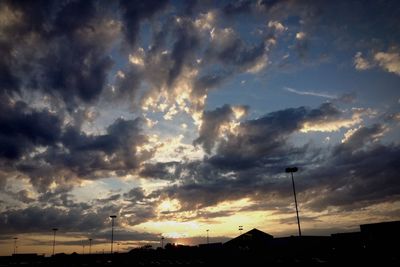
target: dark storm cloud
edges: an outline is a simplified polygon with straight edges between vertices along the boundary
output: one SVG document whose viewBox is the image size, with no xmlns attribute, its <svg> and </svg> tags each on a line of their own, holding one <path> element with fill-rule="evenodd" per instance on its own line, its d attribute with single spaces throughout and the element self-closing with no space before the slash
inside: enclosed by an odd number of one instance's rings
<svg viewBox="0 0 400 267">
<path fill-rule="evenodd" d="M 0 50 L 2 54 L 0 61 L 0 90 L 9 93 L 23 91 L 26 87 L 60 99 L 66 103 L 66 107 L 70 112 L 79 104 L 93 104 L 105 90 L 114 64 L 115 57 L 111 57 L 113 46 L 123 38 L 121 31 L 125 32 L 125 38 L 133 47 L 142 21 L 150 18 L 159 11 L 165 10 L 168 1 L 119 1 L 119 3 L 111 1 L 89 1 L 2 1 L 0 9 L 5 17 L 5 22 L 0 28 L 3 37 L 0 43 Z M 130 96 L 135 98 L 135 90 L 143 77 L 134 70 L 128 70 L 125 79 L 119 79 L 117 86 L 121 97 Z M 194 43 L 185 41 L 187 35 L 183 35 L 177 42 L 174 54 L 174 65 L 171 71 L 169 81 L 172 82 L 179 73 L 183 59 L 187 54 L 178 55 L 185 47 L 189 47 Z M 119 51 L 126 54 L 120 56 L 127 56 L 127 51 Z"/>
<path fill-rule="evenodd" d="M 178 162 L 159 162 L 155 163 L 147 163 L 143 164 L 143 168 L 139 173 L 140 177 L 145 177 L 158 179 L 169 180 L 173 180 L 177 179 L 180 175 L 180 163 Z"/>
<path fill-rule="evenodd" d="M 132 189 L 123 195 L 124 199 L 128 204 L 124 206 L 120 213 L 123 218 L 124 222 L 130 225 L 136 225 L 153 219 L 157 217 L 156 206 L 157 208 L 157 195 L 154 199 L 152 196 L 145 194 L 145 191 L 141 187 L 137 187 Z"/>
<path fill-rule="evenodd" d="M 339 158 L 342 154 L 346 155 L 349 151 L 354 152 L 360 149 L 362 149 L 367 145 L 373 145 L 373 143 L 377 141 L 377 137 L 384 133 L 385 129 L 384 125 L 379 124 L 375 124 L 369 127 L 363 127 L 354 132 L 346 142 L 336 147 L 334 151 L 334 156 Z"/>
<path fill-rule="evenodd" d="M 237 14 L 246 13 L 250 12 L 252 4 L 252 1 L 248 0 L 242 0 L 238 1 L 234 1 L 229 3 L 225 6 L 223 8 L 224 13 L 227 15 L 233 15 Z"/>
<path fill-rule="evenodd" d="M 330 103 L 326 103 L 315 109 L 311 109 L 304 107 L 287 109 L 270 113 L 265 116 L 258 119 L 250 120 L 243 122 L 239 127 L 239 135 L 230 135 L 227 140 L 222 140 L 217 148 L 217 154 L 209 159 L 216 167 L 227 168 L 248 168 L 256 165 L 261 161 L 265 161 L 271 164 L 283 159 L 289 151 L 286 142 L 290 134 L 301 129 L 304 123 L 308 122 L 317 123 L 335 120 L 340 118 L 342 113 Z"/>
<path fill-rule="evenodd" d="M 200 130 L 198 138 L 193 141 L 194 145 L 201 144 L 206 152 L 210 154 L 212 149 L 214 146 L 216 139 L 218 139 L 221 126 L 228 123 L 233 120 L 234 116 L 234 111 L 230 105 L 224 105 L 224 106 L 211 111 L 207 111 L 203 112 L 202 121 L 203 121 Z M 249 107 L 241 107 L 243 110 L 247 110 Z"/>
<path fill-rule="evenodd" d="M 136 170 L 143 161 L 151 157 L 154 151 L 146 150 L 139 153 L 136 148 L 147 142 L 147 138 L 142 132 L 142 119 L 128 120 L 118 119 L 106 128 L 106 133 L 98 135 L 88 134 L 80 130 L 80 123 L 63 125 L 64 115 L 52 112 L 46 108 L 38 109 L 28 106 L 25 102 L 12 100 L 7 97 L 2 97 L 0 108 L 0 162 L 2 170 L 10 175 L 25 174 L 32 184 L 41 194 L 39 201 L 45 202 L 53 199 L 60 200 L 59 195 L 72 189 L 72 184 L 83 178 L 92 178 L 102 177 L 107 173 L 116 172 L 119 176 Z M 55 180 L 59 185 L 55 191 L 48 191 L 49 187 Z"/>
<path fill-rule="evenodd" d="M 124 217 L 123 221 L 129 225 L 134 226 L 154 219 L 157 218 L 157 214 L 153 205 L 149 204 L 141 205 L 143 204 L 137 204 L 135 205 L 131 205 L 127 207 L 121 212 L 121 216 L 125 216 Z"/>
<path fill-rule="evenodd" d="M 228 1 L 226 5 L 222 7 L 222 9 L 225 15 L 230 16 L 244 14 L 255 14 L 258 12 L 267 12 L 279 4 L 284 6 L 287 4 L 291 4 L 289 3 L 293 1 L 283 0 L 263 0 L 259 1 L 243 0 L 236 0 L 232 1 Z"/>
<path fill-rule="evenodd" d="M 115 203 L 119 199 L 120 195 L 114 195 L 108 198 L 106 202 L 101 200 L 90 203 L 77 203 L 68 199 L 68 194 L 62 194 L 59 202 L 50 200 L 47 204 L 53 205 L 50 207 L 31 206 L 23 209 L 9 209 L 0 213 L 0 234 L 19 233 L 43 233 L 50 232 L 53 227 L 59 228 L 61 233 L 76 232 L 74 233 L 85 232 L 92 232 L 91 238 L 106 239 L 104 231 L 109 229 L 109 215 L 113 214 L 117 215 L 117 219 L 115 223 L 117 227 L 116 232 L 119 240 L 135 240 L 141 236 L 150 238 L 151 234 L 142 234 L 126 231 L 122 229 L 120 230 L 118 226 L 124 224 L 135 225 L 147 221 L 155 216 L 153 205 L 146 205 L 134 203 L 123 207 L 123 208 Z"/>
<path fill-rule="evenodd" d="M 142 201 L 145 197 L 145 193 L 143 189 L 139 187 L 137 187 L 132 189 L 123 195 L 124 197 L 124 199 L 134 202 L 138 202 Z"/>
<path fill-rule="evenodd" d="M 221 202 L 228 201 L 232 201 L 248 197 L 252 199 L 262 198 L 266 198 L 274 196 L 284 197 L 289 194 L 290 190 L 289 183 L 286 191 L 283 181 L 273 177 L 269 179 L 266 175 L 269 173 L 268 169 L 263 169 L 259 168 L 252 173 L 248 172 L 249 176 L 245 175 L 243 170 L 242 173 L 234 171 L 229 171 L 219 170 L 206 162 L 190 162 L 188 165 L 183 167 L 185 170 L 184 174 L 181 178 L 182 183 L 179 185 L 170 186 L 154 192 L 150 195 L 164 197 L 172 199 L 179 199 L 181 207 L 180 211 L 195 210 L 210 206 L 216 205 Z M 198 217 L 205 217 L 205 215 L 199 213 Z"/>
<path fill-rule="evenodd" d="M 169 9 L 162 4 L 158 5 L 150 1 L 149 13 L 143 12 L 156 19 L 161 19 L 162 23 L 150 23 L 151 33 L 148 44 L 134 47 L 132 55 L 139 54 L 141 63 L 132 63 L 122 69 L 124 74 L 117 77 L 114 95 L 124 98 L 128 97 L 133 100 L 137 97 L 141 98 L 141 104 L 145 103 L 148 97 L 156 98 L 160 91 L 167 94 L 168 101 L 172 102 L 178 83 L 183 81 L 190 84 L 190 97 L 194 103 L 187 104 L 194 110 L 203 111 L 203 106 L 196 101 L 201 98 L 209 92 L 231 78 L 235 73 L 248 72 L 255 72 L 267 65 L 267 57 L 269 46 L 262 37 L 253 42 L 245 42 L 237 31 L 232 28 L 220 28 L 220 10 L 213 9 L 210 14 L 210 9 L 202 10 L 205 12 L 190 15 L 182 13 L 180 9 L 168 16 L 164 16 Z M 143 92 L 142 86 L 150 85 L 150 89 Z M 134 25 L 139 25 L 136 21 L 136 16 L 133 16 Z M 130 22 L 124 21 L 126 30 Z M 160 8 L 153 14 L 153 10 L 156 6 Z"/>
<path fill-rule="evenodd" d="M 175 88 L 175 84 L 181 77 L 186 66 L 193 70 L 200 47 L 200 43 L 203 42 L 201 34 L 190 17 L 167 17 L 165 23 L 154 25 L 150 44 L 145 48 L 136 49 L 144 63 L 138 65 L 132 64 L 124 69 L 124 77 L 118 77 L 116 89 L 118 95 L 126 96 L 127 94 L 133 97 L 137 95 L 137 90 L 143 82 L 150 84 L 152 88 L 143 94 L 145 96 L 158 94 L 161 89 L 165 89 L 171 91 Z"/>
<path fill-rule="evenodd" d="M 145 143 L 147 139 L 141 132 L 141 119 L 131 120 L 118 119 L 107 128 L 106 134 L 98 135 L 90 135 L 80 131 L 72 126 L 66 128 L 60 140 L 62 146 L 56 146 L 50 147 L 45 151 L 26 160 L 17 165 L 18 170 L 28 175 L 33 184 L 44 190 L 56 179 L 65 179 L 65 181 L 83 178 L 93 178 L 102 177 L 106 173 L 114 171 L 119 175 L 123 175 L 137 169 L 140 163 L 152 156 L 153 151 L 145 151 L 139 155 L 136 148 Z"/>
<path fill-rule="evenodd" d="M 135 44 L 136 38 L 140 28 L 140 23 L 142 20 L 151 18 L 156 12 L 161 10 L 167 6 L 169 0 L 150 0 L 146 1 L 136 0 L 119 0 L 120 6 L 123 16 L 124 22 L 124 30 L 128 43 L 133 46 Z"/>
<path fill-rule="evenodd" d="M 84 213 L 84 211 L 80 209 L 70 209 L 67 211 L 63 209 L 53 208 L 41 208 L 34 206 L 32 206 L 25 209 L 15 210 L 10 210 L 0 213 L 0 228 L 2 233 L 15 233 L 44 232 L 50 232 L 50 229 L 57 227 L 65 231 L 88 231 L 101 228 L 106 224 L 106 218 L 99 219 L 98 214 L 92 213 Z"/>
<path fill-rule="evenodd" d="M 0 51 L 2 55 L 0 63 L 0 165 L 6 176 L 27 177 L 40 195 L 34 201 L 72 208 L 85 208 L 76 206 L 68 193 L 80 179 L 94 179 L 108 175 L 123 175 L 135 171 L 143 161 L 151 157 L 154 152 L 144 150 L 139 153 L 136 149 L 147 141 L 146 137 L 142 132 L 140 119 L 132 120 L 117 119 L 106 128 L 103 134 L 94 135 L 83 131 L 81 127 L 92 119 L 87 114 L 99 98 L 108 84 L 114 61 L 110 55 L 116 42 L 121 41 L 120 29 L 125 29 L 122 23 L 140 23 L 141 19 L 147 19 L 157 10 L 165 6 L 162 1 L 139 3 L 136 19 L 120 21 L 119 13 L 123 7 L 125 12 L 133 14 L 135 5 L 126 1 L 119 4 L 106 1 L 1 1 L 0 8 L 3 19 L 0 28 Z M 120 97 L 131 96 L 135 99 L 135 91 L 143 77 L 139 70 L 132 67 L 123 80 L 117 81 L 116 85 Z M 30 197 L 21 190 L 14 198 L 23 202 L 29 201 Z M 54 190 L 49 188 L 55 182 L 58 186 Z M 155 4 L 160 8 L 151 8 Z"/>
<path fill-rule="evenodd" d="M 246 71 L 251 68 L 260 60 L 264 57 L 266 53 L 264 41 L 257 44 L 247 44 L 235 34 L 231 33 L 221 32 L 221 34 L 225 34 L 228 36 L 219 36 L 216 32 L 216 36 L 205 53 L 205 58 L 211 62 L 216 61 L 228 67 L 234 66 L 242 71 Z"/>
<path fill-rule="evenodd" d="M 108 73 L 114 63 L 108 55 L 110 46 L 117 36 L 115 29 L 108 25 L 112 15 L 104 11 L 107 2 L 85 1 L 72 1 L 68 2 L 52 1 L 36 1 L 32 2 L 22 1 L 3 1 L 0 8 L 9 14 L 7 23 L 1 28 L 6 37 L 2 39 L 3 56 L 0 65 L 3 73 L 1 90 L 8 92 L 12 90 L 20 92 L 23 85 L 36 90 L 61 98 L 70 105 L 82 101 L 86 103 L 90 102 L 97 98 L 104 88 Z M 9 18 L 16 15 L 14 20 Z"/>
<path fill-rule="evenodd" d="M 210 90 L 216 88 L 229 78 L 232 74 L 232 73 L 221 71 L 214 71 L 211 73 L 207 73 L 203 74 L 196 79 L 193 86 L 194 92 L 197 96 L 201 96 L 205 94 Z"/>
<path fill-rule="evenodd" d="M 187 80 L 188 71 L 194 71 L 198 73 L 188 82 L 192 84 L 191 98 L 195 100 L 201 97 L 231 78 L 236 73 L 251 71 L 257 66 L 267 65 L 267 46 L 263 40 L 248 43 L 242 40 L 240 35 L 232 28 L 220 28 L 217 21 L 215 26 L 206 15 L 207 13 L 194 15 L 190 17 L 185 14 L 180 14 L 165 18 L 163 25 L 157 24 L 152 25 L 152 34 L 149 45 L 140 52 L 144 65 L 127 67 L 124 71 L 125 77 L 119 77 L 116 88 L 118 95 L 122 92 L 131 92 L 135 97 L 141 84 L 150 84 L 152 88 L 149 92 L 144 93 L 144 101 L 149 95 L 154 96 L 161 90 L 172 91 L 176 88 L 176 82 Z M 214 37 L 210 39 L 210 27 L 215 27 Z M 209 16 L 218 16 L 218 12 Z"/>
<path fill-rule="evenodd" d="M 14 91 L 18 91 L 20 82 L 19 80 L 10 68 L 10 63 L 12 59 L 8 54 L 9 53 L 8 48 L 5 48 L 3 43 L 2 45 L 1 43 L 0 50 L 3 56 L 3 58 L 0 62 L 0 73 L 1 77 L 0 82 L 0 90 L 1 90 L 7 93 L 10 93 Z"/>
<path fill-rule="evenodd" d="M 90 102 L 98 97 L 104 88 L 106 81 L 107 75 L 113 64 L 110 57 L 103 55 L 103 51 L 97 51 L 93 48 L 89 47 L 76 47 L 77 42 L 74 42 L 68 46 L 57 46 L 48 56 L 45 60 L 45 67 L 40 69 L 39 78 L 40 82 L 45 90 L 50 94 L 57 93 L 68 103 L 75 103 L 79 99 L 85 102 Z M 56 67 L 46 68 L 52 66 L 58 66 Z"/>
<path fill-rule="evenodd" d="M 61 133 L 61 119 L 47 110 L 36 110 L 29 107 L 25 102 L 19 101 L 14 103 L 8 99 L 4 98 L 0 100 L 0 158 L 3 158 L 11 160 L 16 160 L 22 156 L 25 153 L 32 150 L 37 146 L 44 146 L 53 145 L 60 139 Z"/>
<path fill-rule="evenodd" d="M 358 129 L 347 141 L 334 147 L 327 162 L 315 170 L 310 170 L 305 174 L 308 180 L 304 180 L 305 186 L 309 186 L 310 183 L 325 190 L 330 193 L 322 195 L 314 196 L 316 198 L 311 203 L 311 208 L 319 210 L 323 210 L 330 206 L 336 206 L 345 209 L 350 209 L 362 207 L 365 203 L 370 204 L 382 202 L 384 200 L 393 201 L 399 198 L 400 184 L 396 169 L 400 162 L 399 158 L 400 154 L 400 147 L 395 144 L 383 145 L 378 141 L 379 137 L 386 129 L 380 124 L 376 124 L 371 126 Z"/>
<path fill-rule="evenodd" d="M 396 172 L 399 161 L 400 147 L 394 144 L 383 145 L 379 140 L 388 127 L 380 124 L 359 128 L 344 142 L 324 150 L 308 145 L 301 147 L 294 147 L 288 143 L 288 137 L 300 129 L 305 122 L 320 122 L 338 120 L 343 114 L 331 104 L 326 103 L 315 109 L 301 108 L 284 110 L 270 113 L 261 118 L 241 123 L 241 130 L 237 137 L 233 135 L 219 144 L 215 155 L 200 161 L 181 163 L 181 178 L 182 183 L 164 188 L 151 194 L 180 200 L 182 210 L 196 210 L 222 202 L 248 198 L 255 202 L 248 209 L 253 210 L 285 210 L 292 202 L 292 195 L 290 181 L 284 171 L 287 166 L 296 165 L 301 169 L 296 175 L 296 183 L 303 208 L 315 211 L 320 211 L 332 207 L 347 209 L 366 207 L 370 205 L 398 199 L 400 188 Z"/>
<path fill-rule="evenodd" d="M 36 199 L 32 197 L 29 191 L 25 189 L 19 190 L 18 192 L 14 192 L 9 190 L 5 190 L 4 188 L 0 188 L 0 192 L 9 196 L 13 198 L 13 199 L 21 202 L 27 204 L 33 203 Z M 2 178 L 5 185 L 7 181 L 2 177 L 1 176 L 1 180 Z M 4 203 L 6 203 L 5 201 Z M 2 202 L 3 204 L 3 201 Z"/>
<path fill-rule="evenodd" d="M 303 166 L 300 172 L 296 174 L 296 184 L 298 188 L 298 196 L 302 208 L 314 211 L 321 211 L 333 207 L 345 210 L 368 207 L 369 205 L 398 199 L 399 185 L 396 174 L 396 168 L 398 164 L 399 148 L 392 149 L 382 146 L 361 155 L 354 155 L 355 159 L 351 157 L 346 158 L 349 164 L 334 164 L 337 159 L 329 155 L 319 162 L 320 166 L 314 169 Z M 181 211 L 188 210 L 195 210 L 215 205 L 221 202 L 238 200 L 244 198 L 249 198 L 261 207 L 250 205 L 246 210 L 284 210 L 293 202 L 291 189 L 290 178 L 282 179 L 284 169 L 283 165 L 279 174 L 267 167 L 252 168 L 252 171 L 236 171 L 236 175 L 226 176 L 227 172 L 217 171 L 213 168 L 199 163 L 198 170 L 192 174 L 196 177 L 203 177 L 194 180 L 187 177 L 185 183 L 179 186 L 172 186 L 157 192 L 162 196 L 179 200 L 182 206 Z M 195 217 L 206 218 L 206 214 L 199 213 Z M 189 166 L 187 170 L 192 170 L 193 166 Z M 375 165 L 372 169 L 368 165 Z M 214 216 L 209 213 L 210 219 Z M 323 190 L 324 194 L 320 194 Z"/>
<path fill-rule="evenodd" d="M 128 99 L 133 102 L 134 102 L 135 99 L 142 80 L 143 79 L 143 75 L 142 71 L 137 68 L 133 66 L 130 66 L 124 74 L 123 77 L 117 77 L 116 79 L 114 96 L 118 97 L 116 98 Z"/>
<path fill-rule="evenodd" d="M 54 206 L 60 206 L 71 207 L 76 203 L 71 203 L 69 200 L 70 195 L 68 193 L 72 188 L 72 186 L 67 184 L 63 184 L 58 186 L 53 190 L 49 190 L 43 191 L 45 190 L 39 190 L 40 194 L 38 198 L 38 201 L 45 204 L 50 203 Z M 43 187 L 44 189 L 48 189 L 46 183 L 45 185 L 42 183 L 50 182 L 52 181 L 42 181 L 46 179 L 38 179 L 31 181 L 33 185 L 40 189 Z"/>
<path fill-rule="evenodd" d="M 109 197 L 100 199 L 97 199 L 96 202 L 100 204 L 104 204 L 115 201 L 119 200 L 121 197 L 121 195 L 119 194 L 114 194 Z"/>
<path fill-rule="evenodd" d="M 0 26 L 0 30 L 2 33 L 2 37 L 0 41 L 0 50 L 1 54 L 0 65 L 0 93 L 4 92 L 9 94 L 13 92 L 19 92 L 23 81 L 23 79 L 20 75 L 23 69 L 27 67 L 23 63 L 19 57 L 19 53 L 15 53 L 15 49 L 17 45 L 23 43 L 27 37 L 31 32 L 36 32 L 43 33 L 43 26 L 47 19 L 46 15 L 50 14 L 49 10 L 53 1 L 36 1 L 35 4 L 27 1 L 1 1 L 0 6 L 0 10 L 3 11 L 4 21 Z"/>
<path fill-rule="evenodd" d="M 200 40 L 196 30 L 192 22 L 187 20 L 186 18 L 182 18 L 181 21 L 175 23 L 177 24 L 175 30 L 177 39 L 173 46 L 171 57 L 173 61 L 173 67 L 169 70 L 168 85 L 170 85 L 174 82 L 181 72 L 183 67 L 186 62 L 193 62 L 195 53 L 200 43 Z"/>
</svg>

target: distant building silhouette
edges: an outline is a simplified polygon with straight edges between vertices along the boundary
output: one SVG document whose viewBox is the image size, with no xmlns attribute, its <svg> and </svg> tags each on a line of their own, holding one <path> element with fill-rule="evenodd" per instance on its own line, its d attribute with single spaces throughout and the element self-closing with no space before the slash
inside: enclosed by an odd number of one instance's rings
<svg viewBox="0 0 400 267">
<path fill-rule="evenodd" d="M 360 226 L 361 233 L 365 249 L 369 255 L 375 254 L 378 257 L 383 257 L 385 258 L 392 257 L 395 255 L 400 255 L 400 221 L 393 221 L 389 222 L 384 222 L 369 224 L 364 224 Z"/>
<path fill-rule="evenodd" d="M 235 238 L 225 243 L 224 242 L 224 247 L 230 249 L 247 250 L 251 250 L 267 248 L 270 244 L 270 243 L 273 239 L 273 236 L 269 234 L 255 228 L 243 234 L 242 234 Z"/>
</svg>

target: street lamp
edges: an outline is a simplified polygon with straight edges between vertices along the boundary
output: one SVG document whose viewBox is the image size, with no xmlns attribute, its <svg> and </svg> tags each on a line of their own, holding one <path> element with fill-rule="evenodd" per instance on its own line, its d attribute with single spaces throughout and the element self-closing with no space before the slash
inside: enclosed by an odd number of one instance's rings
<svg viewBox="0 0 400 267">
<path fill-rule="evenodd" d="M 114 215 L 111 215 L 110 217 L 112 221 L 112 226 L 111 241 L 111 255 L 113 252 L 113 241 L 114 235 L 113 237 L 114 225 L 114 219 L 118 216 Z"/>
<path fill-rule="evenodd" d="M 13 240 L 14 238 L 14 254 L 17 254 L 17 243 L 18 237 L 14 237 Z"/>
<path fill-rule="evenodd" d="M 295 187 L 295 185 L 293 176 L 293 172 L 297 172 L 298 170 L 298 168 L 297 167 L 294 167 L 290 168 L 286 168 L 286 173 L 291 173 L 292 183 L 294 196 L 296 212 L 297 217 L 298 227 L 299 236 L 301 236 L 301 230 L 299 216 L 297 201 Z"/>
<path fill-rule="evenodd" d="M 209 244 L 209 229 L 206 230 L 207 234 L 207 244 Z"/>
<path fill-rule="evenodd" d="M 53 228 L 52 230 L 54 234 L 53 235 L 53 250 L 52 254 L 54 257 L 55 253 L 55 245 L 56 231 L 58 231 L 58 228 Z"/>
<path fill-rule="evenodd" d="M 91 254 L 92 238 L 89 238 L 89 254 Z"/>
<path fill-rule="evenodd" d="M 162 236 L 161 237 L 161 247 L 163 250 L 163 243 L 165 238 Z"/>
</svg>

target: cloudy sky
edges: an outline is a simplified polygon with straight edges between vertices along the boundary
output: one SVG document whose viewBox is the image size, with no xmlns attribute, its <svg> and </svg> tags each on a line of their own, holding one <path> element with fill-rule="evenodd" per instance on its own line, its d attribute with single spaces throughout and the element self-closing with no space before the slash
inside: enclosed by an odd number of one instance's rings
<svg viewBox="0 0 400 267">
<path fill-rule="evenodd" d="M 108 251 L 111 225 L 109 215 L 117 214 L 115 238 L 121 251 L 145 244 L 158 245 L 162 234 L 167 242 L 187 244 L 204 243 L 207 228 L 212 242 L 224 241 L 239 234 L 239 224 L 247 231 L 255 227 L 277 237 L 298 234 L 290 176 L 283 171 L 289 166 L 298 166 L 295 176 L 303 234 L 313 235 L 355 230 L 359 224 L 400 219 L 400 142 L 400 3 L 396 0 L 347 1 L 269 0 L 215 1 L 149 1 L 1 0 L 0 9 L 0 255 L 12 254 L 14 237 L 18 237 L 18 252 L 51 253 L 52 228 L 57 227 L 57 252 L 80 252 L 89 237 L 94 240 L 92 251 Z"/>
</svg>

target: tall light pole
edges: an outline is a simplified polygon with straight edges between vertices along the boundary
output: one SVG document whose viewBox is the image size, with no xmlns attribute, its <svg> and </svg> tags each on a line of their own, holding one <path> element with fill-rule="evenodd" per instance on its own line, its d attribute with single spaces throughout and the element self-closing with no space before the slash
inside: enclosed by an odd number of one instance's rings
<svg viewBox="0 0 400 267">
<path fill-rule="evenodd" d="M 207 234 L 207 244 L 209 244 L 209 229 L 206 230 Z"/>
<path fill-rule="evenodd" d="M 17 254 L 17 243 L 18 237 L 14 237 L 13 240 L 14 238 L 14 254 Z"/>
<path fill-rule="evenodd" d="M 91 254 L 92 238 L 89 238 L 89 254 Z"/>
<path fill-rule="evenodd" d="M 164 247 L 163 246 L 164 238 L 165 237 L 161 236 L 161 246 L 162 250 Z"/>
<path fill-rule="evenodd" d="M 114 229 L 114 219 L 118 216 L 114 215 L 111 215 L 110 217 L 112 221 L 112 226 L 111 241 L 111 255 L 113 252 L 113 245 L 114 233 L 113 235 Z"/>
<path fill-rule="evenodd" d="M 294 167 L 290 168 L 286 168 L 286 173 L 291 173 L 292 184 L 294 196 L 296 212 L 297 217 L 298 227 L 299 236 L 301 236 L 301 231 L 299 215 L 297 201 L 296 195 L 295 186 L 293 175 L 293 172 L 297 172 L 298 170 L 298 168 L 297 167 Z"/>
<path fill-rule="evenodd" d="M 53 233 L 53 250 L 52 254 L 54 257 L 55 253 L 55 245 L 56 231 L 58 231 L 58 228 L 54 228 L 52 229 Z"/>
</svg>

